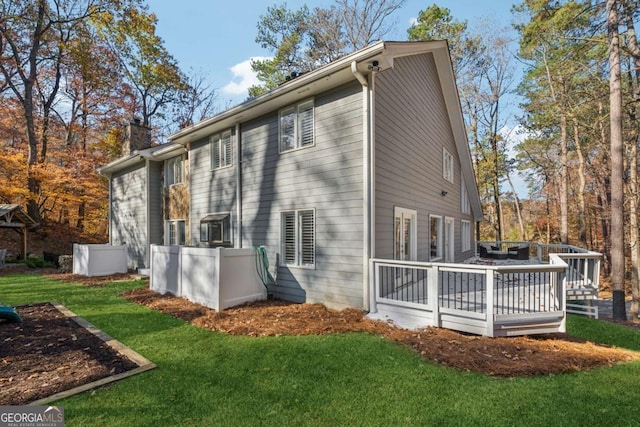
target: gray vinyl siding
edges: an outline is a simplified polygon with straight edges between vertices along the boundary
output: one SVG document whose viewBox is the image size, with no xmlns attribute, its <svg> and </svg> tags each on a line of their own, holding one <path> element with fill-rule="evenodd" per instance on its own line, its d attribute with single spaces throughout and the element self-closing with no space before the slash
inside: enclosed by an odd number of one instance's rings
<svg viewBox="0 0 640 427">
<path fill-rule="evenodd" d="M 128 268 L 133 269 L 144 267 L 148 242 L 147 229 L 147 172 L 144 162 L 124 170 L 111 177 L 111 213 L 110 240 L 113 245 L 128 244 Z"/>
<path fill-rule="evenodd" d="M 232 238 L 234 246 L 238 247 L 238 239 L 236 235 L 236 193 L 235 138 L 235 134 L 232 138 L 232 152 L 233 166 L 212 170 L 210 159 L 211 151 L 208 137 L 191 144 L 189 155 L 190 197 L 190 218 L 191 246 L 200 246 L 200 220 L 208 214 L 230 212 L 231 214 Z"/>
<path fill-rule="evenodd" d="M 434 61 L 431 53 L 394 59 L 394 68 L 383 71 L 376 76 L 374 101 L 375 105 L 375 222 L 376 258 L 393 258 L 393 228 L 394 206 L 417 210 L 417 256 L 420 261 L 429 260 L 429 215 L 454 217 L 454 257 L 457 262 L 473 255 L 473 244 L 470 252 L 461 253 L 460 224 L 462 219 L 473 221 L 470 215 L 461 214 L 461 168 Z M 443 178 L 442 168 L 443 146 L 451 153 L 454 159 L 454 182 L 450 183 Z M 446 197 L 441 195 L 442 190 L 447 192 Z"/>
<path fill-rule="evenodd" d="M 149 176 L 148 180 L 149 202 L 149 240 L 148 244 L 163 244 L 163 218 L 162 207 L 163 183 L 162 179 L 163 167 L 163 162 L 149 162 L 148 172 Z M 147 249 L 146 262 L 146 267 L 150 267 L 149 260 L 151 250 Z"/>
<path fill-rule="evenodd" d="M 277 285 L 274 289 L 276 297 L 299 302 L 320 302 L 337 307 L 363 307 L 363 301 L 363 161 L 362 156 L 363 126 L 361 86 L 355 82 L 314 97 L 315 146 L 279 154 L 277 111 L 242 125 L 242 145 L 243 177 L 242 192 L 243 220 L 243 247 L 264 245 L 267 249 L 271 270 L 280 261 L 281 243 L 281 212 L 314 208 L 316 225 L 315 243 L 315 268 L 281 266 L 277 267 Z"/>
</svg>

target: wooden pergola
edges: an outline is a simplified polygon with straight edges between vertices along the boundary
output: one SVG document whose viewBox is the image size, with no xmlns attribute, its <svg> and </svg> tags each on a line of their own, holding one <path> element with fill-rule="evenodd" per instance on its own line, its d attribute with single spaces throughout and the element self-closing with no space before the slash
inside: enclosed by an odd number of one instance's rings
<svg viewBox="0 0 640 427">
<path fill-rule="evenodd" d="M 21 258 L 26 260 L 27 254 L 28 231 L 37 227 L 39 224 L 34 221 L 28 214 L 23 211 L 19 205 L 15 204 L 0 204 L 0 228 L 9 228 L 21 235 Z"/>
</svg>

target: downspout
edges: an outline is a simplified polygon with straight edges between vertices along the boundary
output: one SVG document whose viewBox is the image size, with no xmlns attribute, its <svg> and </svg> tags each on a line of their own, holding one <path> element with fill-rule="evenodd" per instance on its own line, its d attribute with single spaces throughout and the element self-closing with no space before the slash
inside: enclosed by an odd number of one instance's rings
<svg viewBox="0 0 640 427">
<path fill-rule="evenodd" d="M 363 210 L 363 301 L 363 307 L 365 311 L 376 312 L 375 306 L 371 304 L 370 274 L 369 265 L 369 260 L 372 255 L 372 231 L 371 222 L 372 208 L 371 204 L 372 200 L 371 195 L 372 186 L 371 183 L 371 133 L 370 98 L 369 83 L 366 77 L 358 70 L 356 61 L 351 61 L 351 70 L 355 78 L 359 81 L 362 86 L 362 93 L 363 103 L 362 107 L 363 121 Z"/>
<path fill-rule="evenodd" d="M 112 204 L 113 199 L 112 194 L 113 183 L 112 178 L 113 174 L 109 172 L 108 177 L 109 183 L 108 206 L 108 237 L 109 245 L 113 245 L 112 232 L 112 219 L 113 221 L 112 212 L 113 207 Z"/>
<path fill-rule="evenodd" d="M 237 242 L 235 246 L 238 248 L 243 248 L 242 239 L 242 175 L 241 164 L 241 144 L 240 123 L 236 123 L 235 128 L 235 132 L 236 136 L 235 140 L 236 162 L 236 234 Z"/>
<path fill-rule="evenodd" d="M 144 269 L 150 268 L 150 247 L 151 243 L 150 241 L 152 232 L 151 227 L 151 180 L 150 159 L 144 159 L 145 162 L 146 178 L 146 235 L 145 250 Z M 137 270 L 140 271 L 140 266 L 137 264 Z"/>
</svg>

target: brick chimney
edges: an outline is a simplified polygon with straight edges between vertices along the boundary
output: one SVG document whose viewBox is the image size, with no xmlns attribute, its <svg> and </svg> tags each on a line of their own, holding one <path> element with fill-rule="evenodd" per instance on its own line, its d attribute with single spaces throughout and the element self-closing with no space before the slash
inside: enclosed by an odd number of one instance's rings
<svg viewBox="0 0 640 427">
<path fill-rule="evenodd" d="M 142 150 L 151 147 L 151 128 L 145 126 L 140 123 L 140 119 L 134 118 L 132 122 L 125 126 L 124 139 L 122 149 L 122 155 L 128 155 L 137 150 Z"/>
</svg>

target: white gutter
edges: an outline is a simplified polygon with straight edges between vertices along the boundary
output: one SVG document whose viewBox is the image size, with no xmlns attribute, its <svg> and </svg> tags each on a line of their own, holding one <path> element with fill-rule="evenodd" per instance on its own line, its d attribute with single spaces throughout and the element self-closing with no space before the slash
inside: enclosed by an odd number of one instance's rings
<svg viewBox="0 0 640 427">
<path fill-rule="evenodd" d="M 371 257 L 371 224 L 370 220 L 371 214 L 371 189 L 370 170 L 371 166 L 370 157 L 370 147 L 371 143 L 370 138 L 370 98 L 369 83 L 366 77 L 358 70 L 356 61 L 351 61 L 351 71 L 362 86 L 362 93 L 363 103 L 362 107 L 363 121 L 363 203 L 363 259 L 362 263 L 363 269 L 363 307 L 365 311 L 370 311 L 371 309 L 369 260 Z"/>
</svg>

